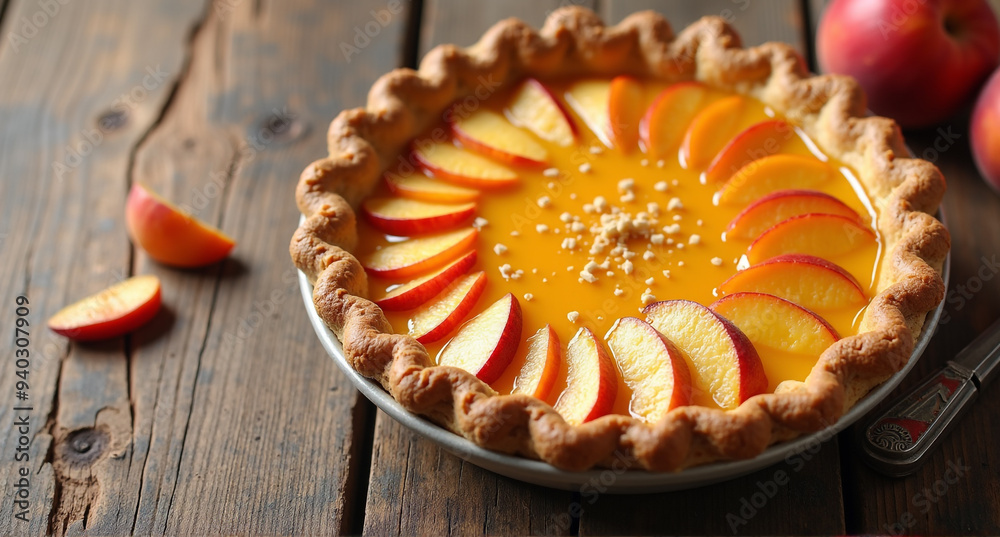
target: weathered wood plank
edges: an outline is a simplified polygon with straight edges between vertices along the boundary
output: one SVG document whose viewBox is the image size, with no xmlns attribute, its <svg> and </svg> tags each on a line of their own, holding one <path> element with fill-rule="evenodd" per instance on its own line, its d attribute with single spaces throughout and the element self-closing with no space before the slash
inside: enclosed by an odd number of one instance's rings
<svg viewBox="0 0 1000 537">
<path fill-rule="evenodd" d="M 367 535 L 451 534 L 569 534 L 573 522 L 566 514 L 572 493 L 541 488 L 505 478 L 479 468 L 445 452 L 429 441 L 414 434 L 380 412 L 376 422 L 364 531 Z M 549 12 L 566 3 L 553 0 L 475 3 L 458 0 L 425 0 L 420 43 L 421 55 L 439 43 L 471 44 L 492 24 L 503 18 L 516 16 L 538 27 Z"/>
<path fill-rule="evenodd" d="M 66 303 L 96 291 L 130 274 L 130 247 L 123 231 L 123 209 L 132 149 L 157 118 L 183 65 L 185 37 L 202 15 L 203 2 L 85 3 L 14 1 L 7 7 L 0 45 L 0 114 L 4 119 L 0 132 L 0 232 L 2 236 L 0 325 L 13 332 L 14 297 L 25 294 L 31 302 L 31 364 L 29 368 L 30 473 L 30 524 L 13 518 L 11 501 L 0 506 L 0 534 L 47 534 L 86 526 L 102 533 L 129 533 L 139 488 L 126 489 L 135 454 L 129 359 L 122 339 L 98 345 L 70 345 L 44 328 L 45 319 Z M 0 481 L 10 491 L 18 464 L 11 463 L 19 436 L 14 427 L 13 392 L 6 392 L 0 415 L 4 424 L 0 438 Z M 14 387 L 14 359 L 0 362 L 0 385 Z M 12 336 L 1 342 L 4 356 L 14 357 Z M 157 327 L 143 329 L 136 338 L 155 338 Z M 156 324 L 162 327 L 168 316 L 161 316 Z"/>
<path fill-rule="evenodd" d="M 700 0 L 696 2 L 685 2 L 666 0 L 639 0 L 609 1 L 601 2 L 601 13 L 607 23 L 616 23 L 629 14 L 640 10 L 651 9 L 664 15 L 669 21 L 674 31 L 678 32 L 701 17 L 711 15 L 722 17 L 735 27 L 742 37 L 744 46 L 751 46 L 770 41 L 780 41 L 792 45 L 803 53 L 807 50 L 804 30 L 806 22 L 799 0 L 777 0 L 765 2 L 753 2 L 749 0 Z"/>
<path fill-rule="evenodd" d="M 684 533 L 699 534 L 832 533 L 843 532 L 844 525 L 837 442 L 830 441 L 818 453 L 806 452 L 789 458 L 787 462 L 720 484 L 688 491 L 632 497 L 620 497 L 605 495 L 586 497 L 580 523 L 580 535 L 636 533 Z M 670 2 L 649 0 L 642 2 L 612 2 L 602 6 L 605 19 L 614 23 L 636 9 L 653 9 L 663 14 L 677 31 L 704 15 L 718 15 L 728 20 L 741 34 L 746 46 L 774 40 L 790 43 L 801 51 L 805 51 L 803 14 L 797 1 L 757 3 L 734 1 L 700 2 Z M 657 513 L 655 517 L 623 517 L 619 514 L 625 509 Z"/>
<path fill-rule="evenodd" d="M 218 269 L 195 274 L 163 270 L 138 253 L 137 268 L 165 274 L 176 310 L 170 338 L 141 345 L 134 351 L 134 380 L 158 396 L 136 413 L 149 427 L 150 446 L 143 472 L 136 533 L 192 534 L 205 532 L 268 534 L 316 534 L 353 532 L 357 481 L 368 473 L 360 461 L 367 404 L 338 372 L 319 345 L 306 320 L 286 248 L 299 216 L 291 195 L 302 167 L 326 153 L 326 126 L 339 110 L 362 104 L 372 78 L 399 64 L 406 19 L 406 3 L 393 1 L 330 3 L 310 1 L 246 2 L 235 0 L 217 3 L 191 43 L 191 63 L 164 118 L 138 150 L 133 176 L 220 226 L 239 241 L 233 256 Z"/>
</svg>

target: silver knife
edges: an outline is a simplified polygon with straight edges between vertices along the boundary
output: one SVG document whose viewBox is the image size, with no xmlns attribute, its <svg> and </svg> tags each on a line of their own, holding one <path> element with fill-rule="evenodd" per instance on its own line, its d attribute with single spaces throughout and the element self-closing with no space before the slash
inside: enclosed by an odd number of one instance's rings
<svg viewBox="0 0 1000 537">
<path fill-rule="evenodd" d="M 863 428 L 861 441 L 863 460 L 876 470 L 889 476 L 903 476 L 911 474 L 927 459 L 929 454 L 975 399 L 978 394 L 1000 369 L 1000 320 L 998 320 L 964 349 L 940 371 L 932 376 L 911 392 L 900 398 L 883 414 Z"/>
</svg>

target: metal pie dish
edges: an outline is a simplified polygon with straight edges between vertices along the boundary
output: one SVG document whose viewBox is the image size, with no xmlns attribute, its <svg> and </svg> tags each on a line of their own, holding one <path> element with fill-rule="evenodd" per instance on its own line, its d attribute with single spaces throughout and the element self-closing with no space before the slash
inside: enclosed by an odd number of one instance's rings
<svg viewBox="0 0 1000 537">
<path fill-rule="evenodd" d="M 542 486 L 580 492 L 596 487 L 605 492 L 627 494 L 662 492 L 694 488 L 724 481 L 748 474 L 783 461 L 805 460 L 815 454 L 821 444 L 852 424 L 873 409 L 895 389 L 915 365 L 932 338 L 944 308 L 943 300 L 928 315 L 909 360 L 903 368 L 860 400 L 835 423 L 823 430 L 770 446 L 760 455 L 751 459 L 717 462 L 685 469 L 675 473 L 659 473 L 640 470 L 626 470 L 623 465 L 578 472 L 563 471 L 543 462 L 488 450 L 405 409 L 377 383 L 355 371 L 346 360 L 340 342 L 319 316 L 312 301 L 313 290 L 304 273 L 299 272 L 300 289 L 309 320 L 323 346 L 352 384 L 377 407 L 403 425 L 440 446 L 444 450 L 482 468 L 510 478 Z M 949 280 L 951 256 L 949 252 L 941 269 L 946 288 Z M 937 216 L 944 223 L 943 213 L 939 212 Z"/>
</svg>

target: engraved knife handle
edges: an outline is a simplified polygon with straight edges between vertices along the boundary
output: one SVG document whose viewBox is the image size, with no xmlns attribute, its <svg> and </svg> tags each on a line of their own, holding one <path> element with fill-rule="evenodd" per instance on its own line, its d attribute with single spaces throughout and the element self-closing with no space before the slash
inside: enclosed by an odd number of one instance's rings
<svg viewBox="0 0 1000 537">
<path fill-rule="evenodd" d="M 880 472 L 893 476 L 905 476 L 916 470 L 928 454 L 979 393 L 969 370 L 950 361 L 947 366 L 894 404 L 884 413 L 863 429 L 862 447 L 866 462 Z"/>
</svg>

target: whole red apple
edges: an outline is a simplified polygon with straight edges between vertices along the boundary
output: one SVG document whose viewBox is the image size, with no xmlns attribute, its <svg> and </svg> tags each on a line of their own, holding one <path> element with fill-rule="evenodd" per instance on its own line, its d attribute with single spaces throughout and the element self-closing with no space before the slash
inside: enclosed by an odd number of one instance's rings
<svg viewBox="0 0 1000 537">
<path fill-rule="evenodd" d="M 982 90 L 976 102 L 972 115 L 970 129 L 971 147 L 975 161 L 980 173 L 991 187 L 1000 193 L 1000 128 L 1000 70 L 996 70 Z"/>
<path fill-rule="evenodd" d="M 952 115 L 967 102 L 997 64 L 1000 57 L 1000 31 L 996 17 L 986 0 L 835 0 L 830 4 L 822 18 L 817 35 L 818 58 L 821 69 L 826 72 L 850 75 L 857 79 L 867 94 L 869 107 L 874 113 L 890 117 L 904 127 L 922 127 L 940 122 Z"/>
</svg>

